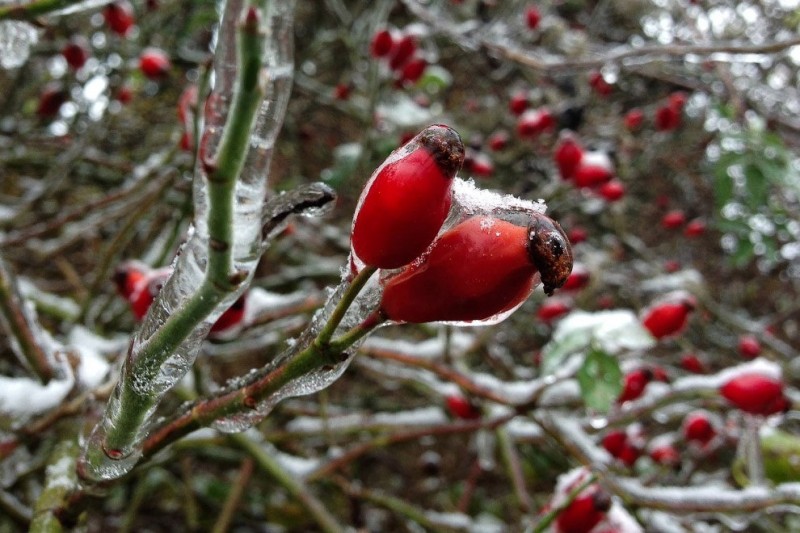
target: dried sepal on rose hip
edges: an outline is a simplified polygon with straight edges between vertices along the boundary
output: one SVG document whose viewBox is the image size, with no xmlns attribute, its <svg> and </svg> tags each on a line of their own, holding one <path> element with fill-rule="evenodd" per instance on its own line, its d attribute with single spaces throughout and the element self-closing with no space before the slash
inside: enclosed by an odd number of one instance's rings
<svg viewBox="0 0 800 533">
<path fill-rule="evenodd" d="M 499 321 L 524 302 L 541 278 L 545 291 L 549 294 L 564 283 L 572 268 L 572 252 L 566 237 L 558 224 L 540 213 L 534 213 L 527 227 L 486 215 L 477 215 L 470 217 L 444 232 L 433 244 L 428 253 L 385 282 L 381 305 L 382 312 L 390 320 L 409 323 Z"/>
<path fill-rule="evenodd" d="M 374 173 L 365 187 L 359 200 L 353 222 L 351 238 L 353 252 L 358 260 L 369 266 L 386 269 L 398 268 L 409 263 L 424 253 L 439 232 L 449 212 L 452 201 L 451 190 L 454 177 L 463 164 L 465 151 L 462 140 L 456 131 L 445 125 L 433 125 L 425 129 L 400 148 L 394 151 Z"/>
</svg>

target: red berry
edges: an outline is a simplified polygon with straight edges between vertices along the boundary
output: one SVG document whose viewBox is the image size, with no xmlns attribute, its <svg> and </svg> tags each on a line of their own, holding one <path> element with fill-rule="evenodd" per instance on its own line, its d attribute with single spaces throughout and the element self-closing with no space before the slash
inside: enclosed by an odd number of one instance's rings
<svg viewBox="0 0 800 533">
<path fill-rule="evenodd" d="M 520 90 L 514 93 L 511 98 L 509 102 L 509 108 L 513 115 L 520 115 L 527 109 L 528 103 L 528 95 L 526 91 Z"/>
<path fill-rule="evenodd" d="M 478 152 L 471 157 L 471 162 L 468 169 L 476 176 L 486 178 L 492 176 L 494 172 L 494 164 L 489 156 L 482 152 Z"/>
<path fill-rule="evenodd" d="M 123 85 L 117 90 L 116 98 L 121 104 L 125 105 L 129 103 L 133 98 L 133 92 L 132 88 L 128 85 Z"/>
<path fill-rule="evenodd" d="M 589 74 L 589 84 L 594 90 L 597 94 L 604 97 L 612 93 L 613 88 L 604 78 L 600 72 L 595 71 Z"/>
<path fill-rule="evenodd" d="M 464 420 L 475 420 L 481 417 L 480 408 L 472 402 L 463 396 L 458 394 L 454 394 L 446 397 L 446 403 L 449 410 L 454 417 Z"/>
<path fill-rule="evenodd" d="M 694 219 L 687 224 L 684 230 L 684 235 L 689 238 L 699 237 L 704 234 L 706 230 L 706 226 L 705 222 L 699 219 Z"/>
<path fill-rule="evenodd" d="M 639 129 L 643 123 L 644 115 L 641 109 L 636 108 L 631 110 L 627 112 L 624 118 L 624 124 L 626 128 L 630 131 L 634 131 Z"/>
<path fill-rule="evenodd" d="M 410 60 L 403 66 L 400 76 L 401 85 L 411 85 L 417 82 L 423 75 L 428 64 L 424 58 L 417 57 Z"/>
<path fill-rule="evenodd" d="M 574 245 L 586 241 L 588 237 L 588 232 L 584 228 L 580 227 L 573 227 L 568 233 L 568 238 L 570 242 Z"/>
<path fill-rule="evenodd" d="M 103 11 L 103 15 L 106 25 L 115 33 L 123 37 L 127 35 L 134 23 L 134 14 L 132 5 L 126 0 L 121 0 L 107 5 Z"/>
<path fill-rule="evenodd" d="M 553 157 L 560 174 L 563 179 L 568 179 L 572 178 L 584 155 L 584 151 L 582 147 L 572 135 L 565 135 L 560 139 L 555 148 Z"/>
<path fill-rule="evenodd" d="M 464 147 L 459 135 L 450 127 L 443 125 L 433 125 L 422 131 L 404 146 L 396 151 L 376 170 L 363 190 L 354 218 L 352 230 L 352 247 L 358 258 L 366 264 L 380 268 L 396 268 L 411 262 L 425 251 L 438 233 L 450 209 L 452 180 L 464 161 Z"/>
<path fill-rule="evenodd" d="M 75 70 L 78 70 L 84 66 L 89 56 L 89 47 L 88 42 L 83 36 L 74 36 L 64 47 L 61 52 L 68 65 Z"/>
<path fill-rule="evenodd" d="M 487 144 L 490 150 L 495 151 L 500 151 L 506 148 L 510 141 L 510 137 L 508 133 L 504 130 L 500 130 L 491 134 L 487 140 Z"/>
<path fill-rule="evenodd" d="M 619 200 L 624 197 L 626 191 L 624 186 L 619 180 L 612 180 L 602 184 L 598 189 L 598 193 L 608 202 L 614 202 Z"/>
<path fill-rule="evenodd" d="M 534 30 L 538 27 L 541 20 L 541 15 L 537 7 L 533 6 L 529 6 L 525 12 L 525 17 L 526 23 L 529 29 Z"/>
<path fill-rule="evenodd" d="M 163 269 L 148 271 L 145 276 L 135 288 L 128 298 L 128 300 L 135 318 L 140 321 L 145 317 L 149 308 L 160 291 L 164 283 L 170 274 L 170 270 Z"/>
<path fill-rule="evenodd" d="M 42 118 L 51 118 L 57 115 L 62 106 L 69 98 L 69 93 L 57 82 L 51 82 L 45 86 L 40 95 L 37 110 L 37 115 Z"/>
<path fill-rule="evenodd" d="M 611 505 L 611 499 L 605 492 L 595 485 L 591 490 L 584 492 L 571 502 L 558 516 L 556 520 L 556 525 L 558 533 L 589 533 L 597 524 L 603 520 Z"/>
<path fill-rule="evenodd" d="M 115 271 L 113 278 L 118 293 L 124 298 L 129 299 L 133 293 L 141 284 L 150 270 L 148 266 L 134 262 L 126 262 L 119 266 Z"/>
<path fill-rule="evenodd" d="M 707 372 L 706 366 L 700 359 L 697 355 L 693 354 L 685 354 L 681 360 L 681 367 L 689 372 L 699 374 L 703 374 Z"/>
<path fill-rule="evenodd" d="M 677 129 L 681 123 L 681 113 L 679 109 L 667 104 L 668 105 L 663 105 L 656 109 L 654 120 L 656 130 L 661 131 L 671 131 Z"/>
<path fill-rule="evenodd" d="M 590 280 L 590 272 L 583 264 L 575 264 L 571 273 L 562 287 L 561 290 L 565 291 L 572 290 L 573 291 L 582 289 L 587 286 Z"/>
<path fill-rule="evenodd" d="M 608 155 L 602 152 L 586 152 L 583 155 L 579 164 L 575 170 L 573 177 L 577 187 L 596 187 L 612 179 L 614 175 L 613 165 Z"/>
<path fill-rule="evenodd" d="M 677 229 L 684 225 L 686 221 L 686 216 L 682 210 L 674 210 L 665 214 L 662 219 L 661 224 L 665 229 L 671 229 L 669 230 Z"/>
<path fill-rule="evenodd" d="M 210 332 L 217 333 L 230 329 L 240 324 L 244 316 L 246 303 L 246 293 L 244 293 L 223 313 L 211 327 Z"/>
<path fill-rule="evenodd" d="M 517 307 L 527 298 L 534 286 L 535 275 L 538 269 L 547 293 L 562 285 L 571 269 L 571 252 L 565 237 L 555 222 L 537 214 L 527 228 L 487 216 L 477 215 L 464 221 L 442 234 L 421 261 L 410 264 L 399 274 L 386 282 L 381 308 L 390 320 L 417 323 L 440 321 L 468 322 L 492 319 Z M 547 253 L 542 247 L 552 245 L 563 251 L 559 265 L 549 265 Z M 541 230 L 549 224 L 550 231 Z M 563 272 L 567 262 L 570 270 Z"/>
<path fill-rule="evenodd" d="M 194 150 L 194 143 L 193 136 L 191 131 L 186 130 L 182 134 L 179 141 L 179 146 L 182 151 L 191 152 Z"/>
<path fill-rule="evenodd" d="M 720 393 L 730 404 L 748 413 L 762 415 L 769 415 L 785 411 L 791 406 L 783 392 L 783 381 L 761 374 L 753 373 L 738 375 L 730 380 L 720 387 Z"/>
<path fill-rule="evenodd" d="M 547 130 L 552 129 L 555 125 L 555 119 L 551 113 L 546 107 L 533 110 L 528 110 L 522 113 L 519 118 L 517 124 L 517 132 L 520 137 L 525 138 L 530 138 L 535 137 Z"/>
<path fill-rule="evenodd" d="M 391 51 L 394 46 L 394 39 L 391 33 L 388 29 L 383 29 L 378 31 L 374 34 L 370 43 L 370 54 L 376 58 L 386 57 Z"/>
<path fill-rule="evenodd" d="M 687 98 L 687 94 L 683 91 L 675 91 L 669 95 L 668 100 L 668 106 L 681 113 L 685 105 Z"/>
<path fill-rule="evenodd" d="M 696 304 L 694 298 L 687 296 L 680 296 L 671 301 L 666 301 L 651 307 L 645 311 L 642 323 L 647 330 L 657 339 L 661 339 L 667 337 L 679 334 L 687 325 L 689 316 Z"/>
<path fill-rule="evenodd" d="M 688 441 L 693 441 L 705 445 L 716 436 L 717 432 L 706 413 L 701 411 L 696 411 L 687 415 L 683 422 L 683 432 L 684 438 Z"/>
<path fill-rule="evenodd" d="M 390 61 L 389 65 L 392 70 L 399 70 L 406 64 L 415 52 L 417 47 L 415 37 L 411 35 L 404 35 L 396 44 L 392 49 Z"/>
<path fill-rule="evenodd" d="M 558 299 L 550 299 L 543 302 L 542 303 L 537 311 L 537 318 L 543 322 L 548 324 L 565 315 L 571 311 L 571 306 L 566 301 Z"/>
<path fill-rule="evenodd" d="M 656 463 L 663 465 L 672 467 L 677 466 L 680 462 L 680 454 L 674 446 L 670 444 L 662 444 L 664 445 L 657 446 L 651 449 L 649 453 L 650 458 Z"/>
<path fill-rule="evenodd" d="M 645 368 L 635 370 L 630 372 L 625 375 L 624 380 L 623 389 L 618 398 L 617 402 L 621 404 L 627 401 L 631 401 L 640 397 L 643 393 L 648 383 L 653 380 L 653 372 L 649 369 Z"/>
<path fill-rule="evenodd" d="M 351 91 L 351 87 L 349 85 L 342 83 L 335 85 L 333 92 L 333 98 L 336 100 L 344 101 L 349 99 Z"/>
<path fill-rule="evenodd" d="M 747 359 L 753 359 L 759 356 L 761 352 L 761 345 L 758 339 L 752 335 L 742 335 L 738 341 L 738 350 L 741 356 Z"/>
<path fill-rule="evenodd" d="M 171 63 L 167 54 L 161 49 L 151 47 L 142 51 L 139 60 L 139 67 L 142 73 L 149 79 L 159 79 L 165 77 L 168 73 L 171 67 Z"/>
<path fill-rule="evenodd" d="M 602 440 L 602 447 L 614 457 L 619 457 L 625 446 L 628 440 L 626 432 L 622 430 L 612 430 L 605 435 Z"/>
<path fill-rule="evenodd" d="M 663 267 L 664 271 L 668 273 L 673 273 L 679 271 L 681 268 L 681 264 L 678 260 L 670 259 L 665 261 Z"/>
</svg>

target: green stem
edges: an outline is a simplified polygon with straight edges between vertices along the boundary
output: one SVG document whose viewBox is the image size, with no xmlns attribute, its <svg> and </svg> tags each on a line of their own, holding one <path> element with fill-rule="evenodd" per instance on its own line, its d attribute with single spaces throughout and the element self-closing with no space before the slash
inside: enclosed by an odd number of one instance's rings
<svg viewBox="0 0 800 533">
<path fill-rule="evenodd" d="M 81 3 L 84 0 L 33 0 L 26 3 L 19 3 L 0 7 L 0 19 L 32 20 L 37 17 L 51 12 L 66 8 L 72 5 Z"/>
<path fill-rule="evenodd" d="M 212 533 L 224 533 L 228 531 L 236 510 L 252 475 L 254 460 L 248 456 L 242 463 L 239 470 L 238 476 L 232 484 L 231 489 L 227 497 L 216 521 L 211 530 Z"/>
<path fill-rule="evenodd" d="M 238 78 L 216 160 L 206 162 L 208 173 L 207 181 L 209 202 L 207 223 L 209 235 L 208 254 L 209 258 L 204 280 L 199 288 L 136 352 L 129 355 L 120 392 L 120 405 L 114 420 L 109 425 L 103 445 L 106 451 L 116 450 L 125 453 L 129 450 L 154 407 L 159 403 L 162 392 L 150 390 L 164 364 L 181 345 L 203 319 L 209 315 L 227 295 L 236 290 L 246 277 L 231 272 L 233 241 L 233 226 L 236 182 L 242 171 L 250 145 L 249 139 L 258 109 L 265 95 L 265 89 L 260 80 L 265 35 L 261 32 L 259 11 L 251 7 L 237 32 L 237 47 L 239 59 Z"/>
<path fill-rule="evenodd" d="M 277 460 L 264 449 L 264 447 L 255 442 L 243 433 L 228 436 L 230 440 L 251 455 L 258 465 L 262 469 L 289 492 L 306 510 L 322 530 L 327 533 L 336 533 L 345 530 L 328 511 L 325 507 L 308 489 L 304 483 L 294 477 L 283 468 Z"/>
<path fill-rule="evenodd" d="M 45 486 L 36 503 L 34 511 L 34 515 L 29 531 L 33 533 L 53 533 L 63 531 L 63 527 L 55 512 L 66 506 L 67 499 L 78 486 L 77 472 L 75 467 L 79 449 L 77 441 L 67 438 L 57 445 L 50 457 L 46 473 Z"/>
<path fill-rule="evenodd" d="M 371 277 L 378 269 L 372 266 L 367 266 L 353 278 L 349 286 L 344 293 L 340 301 L 334 309 L 325 325 L 315 340 L 315 344 L 322 346 L 329 344 L 337 328 L 355 299 Z"/>
</svg>

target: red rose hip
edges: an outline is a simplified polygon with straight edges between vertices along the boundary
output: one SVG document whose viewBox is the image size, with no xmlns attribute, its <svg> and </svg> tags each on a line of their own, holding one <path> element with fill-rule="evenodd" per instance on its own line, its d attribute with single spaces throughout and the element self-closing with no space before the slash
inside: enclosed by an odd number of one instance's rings
<svg viewBox="0 0 800 533">
<path fill-rule="evenodd" d="M 363 190 L 354 218 L 352 230 L 352 247 L 356 256 L 367 265 L 386 269 L 397 268 L 411 262 L 426 250 L 438 233 L 450 209 L 452 180 L 464 161 L 464 145 L 455 130 L 443 125 L 435 125 L 427 128 L 410 140 L 408 144 L 393 153 L 375 172 Z"/>
<path fill-rule="evenodd" d="M 785 411 L 789 408 L 790 404 L 783 391 L 783 382 L 776 378 L 756 373 L 742 374 L 732 378 L 720 387 L 720 393 L 730 404 L 748 413 L 767 416 Z"/>
</svg>

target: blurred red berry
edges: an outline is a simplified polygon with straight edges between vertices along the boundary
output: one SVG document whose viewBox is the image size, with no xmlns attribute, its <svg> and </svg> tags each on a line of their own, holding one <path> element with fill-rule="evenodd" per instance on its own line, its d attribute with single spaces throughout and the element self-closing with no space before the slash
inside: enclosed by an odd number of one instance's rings
<svg viewBox="0 0 800 533">
<path fill-rule="evenodd" d="M 529 6 L 525 12 L 525 16 L 526 24 L 529 29 L 534 30 L 538 27 L 541 20 L 541 16 L 540 12 L 536 6 Z"/>
<path fill-rule="evenodd" d="M 698 237 L 704 234 L 706 230 L 706 226 L 705 222 L 699 219 L 695 219 L 688 222 L 684 230 L 684 236 L 691 238 Z"/>
<path fill-rule="evenodd" d="M 688 97 L 685 91 L 675 91 L 669 95 L 668 100 L 668 105 L 672 108 L 679 112 L 682 112 Z"/>
<path fill-rule="evenodd" d="M 636 108 L 631 110 L 627 112 L 624 118 L 624 124 L 626 128 L 630 131 L 635 131 L 639 129 L 643 123 L 644 115 L 641 109 Z"/>
<path fill-rule="evenodd" d="M 767 416 L 788 410 L 790 404 L 783 391 L 784 385 L 782 381 L 776 378 L 756 373 L 736 375 L 720 387 L 720 393 L 730 404 L 748 413 Z"/>
<path fill-rule="evenodd" d="M 401 83 L 405 85 L 410 85 L 416 83 L 423 75 L 428 65 L 427 61 L 423 58 L 417 57 L 409 60 L 402 68 L 400 79 Z"/>
<path fill-rule="evenodd" d="M 63 86 L 57 82 L 51 82 L 46 85 L 40 94 L 36 113 L 40 118 L 47 119 L 55 117 L 58 113 L 63 105 L 69 98 L 69 94 Z"/>
<path fill-rule="evenodd" d="M 682 210 L 674 210 L 667 213 L 662 217 L 661 224 L 665 229 L 671 229 L 669 230 L 677 229 L 684 225 L 686 221 L 686 216 Z"/>
<path fill-rule="evenodd" d="M 569 303 L 561 299 L 550 299 L 543 301 L 537 311 L 537 318 L 544 323 L 549 324 L 570 312 L 572 308 Z"/>
<path fill-rule="evenodd" d="M 746 359 L 753 359 L 759 356 L 761 352 L 761 343 L 754 335 L 743 335 L 739 337 L 738 344 L 738 350 L 741 356 Z"/>
<path fill-rule="evenodd" d="M 133 98 L 133 92 L 132 88 L 128 85 L 124 85 L 118 88 L 116 95 L 116 99 L 122 104 L 125 105 L 129 103 Z"/>
<path fill-rule="evenodd" d="M 246 304 L 246 293 L 244 293 L 220 316 L 210 329 L 210 332 L 217 333 L 223 332 L 241 324 L 244 317 Z"/>
<path fill-rule="evenodd" d="M 578 263 L 578 264 L 573 265 L 573 269 L 571 273 L 564 284 L 561 289 L 562 291 L 579 290 L 587 286 L 590 280 L 590 271 L 583 265 Z"/>
<path fill-rule="evenodd" d="M 612 163 L 607 154 L 603 152 L 585 152 L 573 175 L 576 186 L 583 188 L 596 187 L 612 179 L 614 175 L 614 171 Z"/>
<path fill-rule="evenodd" d="M 610 95 L 613 90 L 613 88 L 605 79 L 600 72 L 595 71 L 589 74 L 589 84 L 597 94 L 603 97 Z"/>
<path fill-rule="evenodd" d="M 649 453 L 650 458 L 656 463 L 666 466 L 674 467 L 680 464 L 680 454 L 674 446 L 670 444 L 664 444 L 652 448 Z"/>
<path fill-rule="evenodd" d="M 588 533 L 605 518 L 607 512 L 611 506 L 611 500 L 607 493 L 595 485 L 577 497 L 563 510 L 558 515 L 555 525 L 559 533 Z"/>
<path fill-rule="evenodd" d="M 648 383 L 652 382 L 653 376 L 652 370 L 646 368 L 642 368 L 627 373 L 624 377 L 623 389 L 617 400 L 619 404 L 639 398 L 643 393 Z"/>
<path fill-rule="evenodd" d="M 167 53 L 160 49 L 151 47 L 143 50 L 139 59 L 139 67 L 141 71 L 147 78 L 155 80 L 163 78 L 168 74 L 171 67 L 171 63 Z"/>
<path fill-rule="evenodd" d="M 370 53 L 373 57 L 378 58 L 386 57 L 391 51 L 394 46 L 394 39 L 391 32 L 387 29 L 383 29 L 377 31 L 373 36 L 370 45 Z"/>
<path fill-rule="evenodd" d="M 449 410 L 454 417 L 464 420 L 475 420 L 481 417 L 480 408 L 472 402 L 463 396 L 458 394 L 453 394 L 446 397 L 446 403 Z"/>
<path fill-rule="evenodd" d="M 512 114 L 516 115 L 520 115 L 527 109 L 528 105 L 528 95 L 526 91 L 520 90 L 513 93 L 509 102 L 509 108 Z"/>
<path fill-rule="evenodd" d="M 487 145 L 491 151 L 501 151 L 505 149 L 508 145 L 510 141 L 510 136 L 507 131 L 503 130 L 499 130 L 491 134 L 487 140 Z"/>
<path fill-rule="evenodd" d="M 564 135 L 559 140 L 555 148 L 553 157 L 560 174 L 563 179 L 568 179 L 572 178 L 582 159 L 584 154 L 584 150 L 575 138 L 571 135 Z"/>
<path fill-rule="evenodd" d="M 89 57 L 89 45 L 87 40 L 82 36 L 73 36 L 70 40 L 62 49 L 61 53 L 69 66 L 74 70 L 78 70 L 84 66 Z"/>
<path fill-rule="evenodd" d="M 609 202 L 614 202 L 619 200 L 624 197 L 626 191 L 624 186 L 620 181 L 612 179 L 612 180 L 602 184 L 598 189 L 598 194 Z"/>
<path fill-rule="evenodd" d="M 107 5 L 103 11 L 103 16 L 106 24 L 112 32 L 124 37 L 128 34 L 134 23 L 134 14 L 132 5 L 126 0 L 120 0 Z"/>
<path fill-rule="evenodd" d="M 661 131 L 671 131 L 677 129 L 681 123 L 681 111 L 668 104 L 660 106 L 655 110 L 654 123 L 656 130 Z"/>
<path fill-rule="evenodd" d="M 684 420 L 682 425 L 682 429 L 685 440 L 692 442 L 693 441 L 705 445 L 716 436 L 717 432 L 706 413 L 702 411 L 695 411 L 687 415 Z"/>
<path fill-rule="evenodd" d="M 392 70 L 397 70 L 402 69 L 415 53 L 417 46 L 415 37 L 411 35 L 404 35 L 397 41 L 395 46 L 392 49 L 389 65 Z"/>
<path fill-rule="evenodd" d="M 700 359 L 697 355 L 693 354 L 684 354 L 681 359 L 681 367 L 685 370 L 692 373 L 699 374 L 703 374 L 707 372 L 706 366 Z"/>
<path fill-rule="evenodd" d="M 525 110 L 519 117 L 517 124 L 517 132 L 520 137 L 525 138 L 532 138 L 552 129 L 555 125 L 555 119 L 550 111 L 546 108 Z"/>
<path fill-rule="evenodd" d="M 457 132 L 446 125 L 434 125 L 425 129 L 396 151 L 377 169 L 364 188 L 355 213 L 352 229 L 352 247 L 358 258 L 366 264 L 380 268 L 396 268 L 411 262 L 425 251 L 439 231 L 450 209 L 452 180 L 464 161 L 464 146 Z"/>
<path fill-rule="evenodd" d="M 579 227 L 574 227 L 569 230 L 568 236 L 570 243 L 574 245 L 586 241 L 588 237 L 588 233 L 585 228 Z"/>
<path fill-rule="evenodd" d="M 683 331 L 687 324 L 690 313 L 694 310 L 696 303 L 693 297 L 689 296 L 676 297 L 672 300 L 659 303 L 645 310 L 643 316 L 642 323 L 647 330 L 657 339 L 661 339 L 679 334 Z"/>
<path fill-rule="evenodd" d="M 491 177 L 494 173 L 494 164 L 489 156 L 481 151 L 473 155 L 469 169 L 475 176 L 486 178 Z"/>
</svg>

